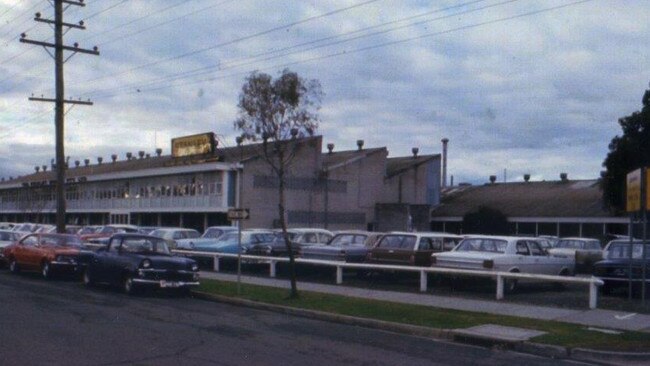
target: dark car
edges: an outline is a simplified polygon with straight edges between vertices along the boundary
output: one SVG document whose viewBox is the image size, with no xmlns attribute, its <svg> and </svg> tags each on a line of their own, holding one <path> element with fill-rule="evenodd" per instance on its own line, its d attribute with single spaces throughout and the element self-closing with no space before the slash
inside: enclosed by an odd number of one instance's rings
<svg viewBox="0 0 650 366">
<path fill-rule="evenodd" d="M 457 235 L 442 233 L 435 233 L 395 232 L 384 235 L 373 248 L 369 250 L 367 257 L 367 261 L 373 263 L 399 265 L 431 266 L 431 257 L 433 253 L 452 250 L 459 243 L 462 237 Z"/>
<path fill-rule="evenodd" d="M 142 234 L 121 233 L 112 236 L 106 248 L 102 248 L 95 252 L 84 273 L 83 280 L 86 285 L 90 286 L 97 283 L 104 283 L 112 285 L 121 286 L 125 293 L 133 294 L 144 288 L 179 289 L 187 292 L 191 286 L 199 285 L 198 263 L 191 259 L 172 255 L 164 239 Z"/>
<path fill-rule="evenodd" d="M 632 257 L 630 257 L 630 242 L 626 240 L 611 241 L 604 250 L 604 260 L 594 263 L 594 275 L 604 281 L 602 288 L 604 294 L 608 294 L 618 288 L 629 288 L 630 278 L 630 266 L 631 272 L 632 289 L 634 294 L 640 294 L 642 279 L 643 267 L 646 266 L 646 289 L 650 289 L 650 243 L 641 244 L 638 240 L 632 244 Z M 645 263 L 643 259 L 643 253 L 644 247 L 647 254 Z"/>
<path fill-rule="evenodd" d="M 34 233 L 24 237 L 14 244 L 7 246 L 4 250 L 3 254 L 7 261 L 11 272 L 16 273 L 22 270 L 27 271 L 35 271 L 40 272 L 44 278 L 51 278 L 54 274 L 61 273 L 69 273 L 69 274 L 82 272 L 92 253 L 83 249 L 81 241 L 77 235 L 64 234 Z"/>
<path fill-rule="evenodd" d="M 282 232 L 275 232 L 272 240 L 264 242 L 260 242 L 252 244 L 246 247 L 244 251 L 245 254 L 263 256 L 279 256 L 288 257 L 289 251 L 286 246 L 285 240 Z M 300 245 L 292 241 L 295 234 L 289 233 L 288 232 L 291 243 L 291 250 L 296 257 L 300 251 Z"/>
</svg>

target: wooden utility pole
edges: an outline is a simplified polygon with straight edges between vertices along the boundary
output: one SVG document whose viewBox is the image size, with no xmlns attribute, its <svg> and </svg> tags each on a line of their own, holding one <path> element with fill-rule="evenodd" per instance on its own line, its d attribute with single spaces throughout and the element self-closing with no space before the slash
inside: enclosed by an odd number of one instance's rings
<svg viewBox="0 0 650 366">
<path fill-rule="evenodd" d="M 35 14 L 35 21 L 53 25 L 55 38 L 54 44 L 46 42 L 27 39 L 25 33 L 21 34 L 20 42 L 42 46 L 55 61 L 55 99 L 30 97 L 29 101 L 51 102 L 55 103 L 55 127 L 56 161 L 56 222 L 57 232 L 65 233 L 65 215 L 66 211 L 65 190 L 65 174 L 66 166 L 64 148 L 64 130 L 65 104 L 93 105 L 90 101 L 65 100 L 64 75 L 64 63 L 77 53 L 100 55 L 96 46 L 91 50 L 81 49 L 77 43 L 72 46 L 63 45 L 64 26 L 66 30 L 74 29 L 86 30 L 82 20 L 77 24 L 63 22 L 63 12 L 71 6 L 85 6 L 83 0 L 53 0 L 54 12 L 54 20 L 42 19 L 40 13 Z M 64 51 L 73 52 L 64 60 Z M 54 48 L 54 55 L 48 50 Z"/>
</svg>

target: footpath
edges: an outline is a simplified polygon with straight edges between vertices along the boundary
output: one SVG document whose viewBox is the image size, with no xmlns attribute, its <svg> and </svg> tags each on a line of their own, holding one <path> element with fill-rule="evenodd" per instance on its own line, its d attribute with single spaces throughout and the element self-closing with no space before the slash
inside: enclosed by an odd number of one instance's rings
<svg viewBox="0 0 650 366">
<path fill-rule="evenodd" d="M 350 297 L 416 305 L 429 306 L 433 308 L 449 309 L 490 314 L 511 316 L 541 320 L 556 321 L 581 325 L 605 332 L 614 331 L 633 331 L 650 333 L 650 315 L 599 309 L 568 309 L 545 306 L 526 305 L 499 301 L 478 300 L 428 294 L 399 292 L 304 282 L 299 282 L 299 288 L 303 291 L 332 294 Z M 650 364 L 650 353 L 628 353 L 575 349 L 571 350 L 553 346 L 542 346 L 525 342 L 536 334 L 521 333 L 522 329 L 505 327 L 494 325 L 488 325 L 455 332 L 453 337 L 446 337 L 456 339 L 461 335 L 474 343 L 489 345 L 496 345 L 503 341 L 518 345 L 514 349 L 519 351 L 557 358 L 568 358 L 605 364 L 646 365 Z M 287 279 L 266 278 L 242 275 L 241 283 L 280 288 L 290 288 Z M 237 275 L 214 272 L 201 272 L 201 278 L 232 282 L 237 282 Z M 367 321 L 352 321 L 332 316 L 330 320 L 362 325 Z M 309 312 L 281 310 L 299 315 L 310 316 Z M 256 306 L 251 302 L 234 300 L 233 303 Z M 396 326 L 393 330 L 400 331 L 409 327 Z M 412 334 L 427 335 L 427 332 L 413 331 Z M 322 313 L 317 318 L 328 320 Z M 390 331 L 390 327 L 379 326 Z"/>
</svg>

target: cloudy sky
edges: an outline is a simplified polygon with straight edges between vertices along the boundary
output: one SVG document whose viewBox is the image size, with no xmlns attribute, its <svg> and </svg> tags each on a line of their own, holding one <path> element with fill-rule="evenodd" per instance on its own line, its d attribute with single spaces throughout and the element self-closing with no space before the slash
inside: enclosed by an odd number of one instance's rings
<svg viewBox="0 0 650 366">
<path fill-rule="evenodd" d="M 364 139 L 367 147 L 387 146 L 390 156 L 407 156 L 416 145 L 422 154 L 440 153 L 442 137 L 449 138 L 449 172 L 456 182 L 483 183 L 493 174 L 514 182 L 527 172 L 535 179 L 557 180 L 561 171 L 575 179 L 598 178 L 610 139 L 621 132 L 616 120 L 641 108 L 641 98 L 650 80 L 650 3 L 646 0 L 446 0 L 442 1 L 335 0 L 86 0 L 87 7 L 68 7 L 65 22 L 84 20 L 88 30 L 69 30 L 64 42 L 88 48 L 98 45 L 101 56 L 75 55 L 65 64 L 66 98 L 93 99 L 94 107 L 76 106 L 66 114 L 66 153 L 73 161 L 119 153 L 121 160 L 127 151 L 153 151 L 160 146 L 168 154 L 172 137 L 212 131 L 218 134 L 222 145 L 233 146 L 237 132 L 233 128 L 238 96 L 245 77 L 254 69 L 275 76 L 286 67 L 306 78 L 320 80 L 324 92 L 319 133 L 339 150 L 356 148 L 356 139 Z M 46 24 L 33 22 L 33 14 L 40 11 L 45 19 L 54 17 L 52 8 L 46 0 L 0 0 L 0 177 L 30 174 L 35 165 L 49 164 L 54 155 L 53 104 L 26 101 L 29 95 L 53 97 L 53 61 L 43 48 L 18 42 L 22 31 L 32 40 L 52 41 L 53 30 Z"/>
</svg>

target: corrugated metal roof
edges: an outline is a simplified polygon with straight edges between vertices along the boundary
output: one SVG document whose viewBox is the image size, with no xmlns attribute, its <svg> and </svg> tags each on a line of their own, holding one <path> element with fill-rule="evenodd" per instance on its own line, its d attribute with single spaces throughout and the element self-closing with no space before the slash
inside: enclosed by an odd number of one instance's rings
<svg viewBox="0 0 650 366">
<path fill-rule="evenodd" d="M 490 184 L 475 186 L 450 187 L 443 190 L 441 204 L 433 209 L 432 217 L 463 217 L 466 213 L 476 211 L 480 205 L 499 210 L 509 217 L 607 217 L 613 215 L 603 208 L 602 193 L 598 180 L 581 180 L 579 181 L 558 181 L 503 183 Z"/>
</svg>

